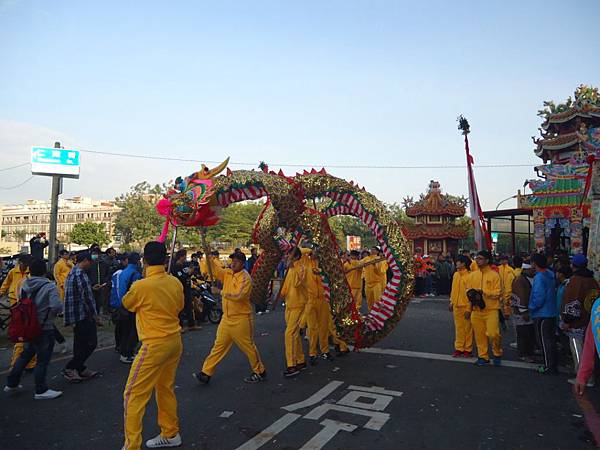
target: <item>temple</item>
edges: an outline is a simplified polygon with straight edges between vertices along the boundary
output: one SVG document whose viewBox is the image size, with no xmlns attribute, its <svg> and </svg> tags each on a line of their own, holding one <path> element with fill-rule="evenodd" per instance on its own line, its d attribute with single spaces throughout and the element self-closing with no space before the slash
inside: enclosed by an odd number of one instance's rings
<svg viewBox="0 0 600 450">
<path fill-rule="evenodd" d="M 545 109 L 538 114 L 546 119 L 540 128 L 541 138 L 533 138 L 536 145 L 535 154 L 543 160 L 544 164 L 535 168 L 540 179 L 527 181 L 532 191 L 531 195 L 519 199 L 519 207 L 533 209 L 535 245 L 538 251 L 544 251 L 553 254 L 562 249 L 572 254 L 585 253 L 588 245 L 591 216 L 591 202 L 585 191 L 591 161 L 600 149 L 600 99 L 597 88 L 592 88 L 582 85 L 575 91 L 574 100 L 570 97 L 566 102 L 557 106 L 552 102 L 545 102 Z"/>
<path fill-rule="evenodd" d="M 414 202 L 411 197 L 404 199 L 405 211 L 408 217 L 413 219 L 415 223 L 406 223 L 402 225 L 403 233 L 411 243 L 413 252 L 418 248 L 428 255 L 448 254 L 457 255 L 459 248 L 459 241 L 468 237 L 468 230 L 464 224 L 457 223 L 457 219 L 465 216 L 465 200 L 442 194 L 439 182 L 431 180 L 427 195 L 421 195 L 420 201 Z"/>
</svg>

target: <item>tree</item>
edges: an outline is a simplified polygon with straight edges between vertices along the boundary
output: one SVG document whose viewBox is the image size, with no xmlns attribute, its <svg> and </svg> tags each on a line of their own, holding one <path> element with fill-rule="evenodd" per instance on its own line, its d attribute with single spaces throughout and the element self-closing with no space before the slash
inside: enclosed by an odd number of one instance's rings
<svg viewBox="0 0 600 450">
<path fill-rule="evenodd" d="M 264 206 L 262 203 L 237 203 L 222 209 L 219 213 L 220 220 L 218 224 L 207 229 L 207 238 L 208 242 L 229 242 L 232 247 L 240 247 L 250 245 L 252 240 L 252 233 L 257 219 Z"/>
<path fill-rule="evenodd" d="M 108 244 L 110 241 L 109 235 L 106 231 L 105 224 L 86 221 L 87 222 L 75 224 L 69 235 L 70 240 L 75 243 L 81 245 L 90 246 L 95 243 L 102 245 Z"/>
<path fill-rule="evenodd" d="M 23 229 L 19 229 L 21 230 L 14 230 L 12 233 L 13 237 L 15 238 L 18 243 L 24 243 L 27 237 L 27 230 Z"/>
</svg>

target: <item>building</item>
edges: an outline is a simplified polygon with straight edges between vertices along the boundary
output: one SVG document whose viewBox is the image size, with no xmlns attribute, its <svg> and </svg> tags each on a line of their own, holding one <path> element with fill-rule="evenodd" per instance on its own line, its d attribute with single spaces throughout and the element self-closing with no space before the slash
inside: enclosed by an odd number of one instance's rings
<svg viewBox="0 0 600 450">
<path fill-rule="evenodd" d="M 57 238 L 60 243 L 66 246 L 70 244 L 68 233 L 72 230 L 75 224 L 89 221 L 97 223 L 103 223 L 112 241 L 115 241 L 114 226 L 116 215 L 121 209 L 112 202 L 100 200 L 96 201 L 86 197 L 75 197 L 70 199 L 59 199 Z M 36 234 L 40 232 L 49 233 L 50 221 L 50 210 L 51 206 L 49 201 L 29 200 L 23 204 L 3 206 L 1 216 L 1 228 L 4 241 L 8 243 L 26 243 Z"/>
<path fill-rule="evenodd" d="M 423 253 L 431 255 L 448 254 L 457 255 L 459 248 L 459 241 L 468 237 L 468 228 L 462 223 L 458 223 L 456 220 L 465 216 L 465 201 L 451 196 L 442 194 L 439 182 L 431 180 L 427 195 L 421 195 L 421 199 L 415 203 L 411 198 L 404 199 L 405 212 L 409 217 L 414 219 L 414 223 L 402 224 L 404 236 L 411 241 L 413 252 L 418 248 L 422 249 Z"/>
<path fill-rule="evenodd" d="M 591 160 L 600 153 L 600 97 L 597 89 L 582 85 L 576 89 L 573 101 L 570 97 L 565 103 L 556 105 L 552 102 L 545 102 L 546 108 L 538 114 L 546 119 L 540 128 L 541 138 L 534 138 L 535 154 L 543 160 L 544 164 L 535 168 L 540 179 L 527 181 L 533 193 L 523 200 L 522 205 L 533 210 L 535 244 L 537 250 L 553 254 L 562 249 L 571 254 L 587 252 L 591 219 L 591 202 L 585 191 Z"/>
</svg>

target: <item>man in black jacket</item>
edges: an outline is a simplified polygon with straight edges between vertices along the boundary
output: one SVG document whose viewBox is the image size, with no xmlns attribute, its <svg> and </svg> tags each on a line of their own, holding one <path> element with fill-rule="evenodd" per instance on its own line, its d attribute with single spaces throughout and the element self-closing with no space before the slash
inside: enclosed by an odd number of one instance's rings
<svg viewBox="0 0 600 450">
<path fill-rule="evenodd" d="M 46 238 L 46 233 L 42 232 L 37 234 L 29 241 L 30 245 L 30 252 L 33 259 L 37 259 L 44 260 L 44 250 L 49 244 Z"/>
<path fill-rule="evenodd" d="M 183 315 L 187 322 L 187 330 L 191 331 L 200 329 L 201 327 L 197 326 L 194 316 L 193 309 L 191 291 L 191 283 L 189 271 L 186 261 L 187 257 L 187 253 L 185 249 L 183 249 L 176 252 L 174 256 L 174 263 L 171 268 L 171 275 L 175 276 L 182 284 L 184 291 L 184 306 Z M 180 321 L 183 325 L 183 320 Z"/>
</svg>

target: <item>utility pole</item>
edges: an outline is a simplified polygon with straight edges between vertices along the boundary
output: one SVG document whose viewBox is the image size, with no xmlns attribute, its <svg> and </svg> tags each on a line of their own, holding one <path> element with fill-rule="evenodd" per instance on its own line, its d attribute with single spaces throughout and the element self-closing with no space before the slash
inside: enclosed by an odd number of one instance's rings
<svg viewBox="0 0 600 450">
<path fill-rule="evenodd" d="M 62 176 L 58 175 L 52 175 L 52 189 L 51 200 L 50 223 L 49 237 L 48 258 L 48 267 L 50 268 L 56 259 L 57 255 L 57 233 L 58 211 L 58 207 L 59 197 L 62 192 Z M 60 149 L 61 147 L 60 142 L 55 142 L 54 148 Z"/>
</svg>

